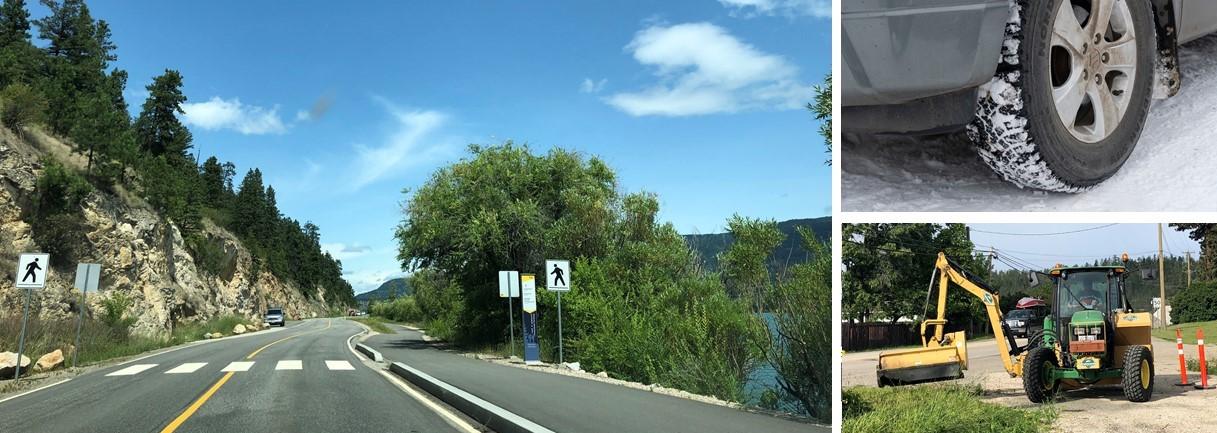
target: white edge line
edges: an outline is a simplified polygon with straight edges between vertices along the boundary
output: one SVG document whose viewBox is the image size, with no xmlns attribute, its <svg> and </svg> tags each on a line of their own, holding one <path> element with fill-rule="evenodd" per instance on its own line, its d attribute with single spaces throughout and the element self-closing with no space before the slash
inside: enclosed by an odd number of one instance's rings
<svg viewBox="0 0 1217 433">
<path fill-rule="evenodd" d="M 0 403 L 1 403 L 23 396 L 55 386 L 72 380 L 72 378 L 68 378 L 63 380 L 30 390 L 11 396 L 1 399 L 0 398 Z"/>
<path fill-rule="evenodd" d="M 498 406 L 462 389 L 435 378 L 422 371 L 400 362 L 396 362 L 395 364 L 428 381 L 444 389 L 448 392 L 453 394 L 485 409 L 496 414 L 496 415 L 524 428 L 529 431 L 539 433 L 554 433 L 553 431 L 530 420 Z"/>
<path fill-rule="evenodd" d="M 420 393 L 409 386 L 393 374 L 382 370 L 377 370 L 377 372 L 415 399 L 443 417 L 452 425 L 468 433 L 478 433 L 482 432 L 471 425 L 445 408 L 435 403 L 430 399 Z"/>
</svg>

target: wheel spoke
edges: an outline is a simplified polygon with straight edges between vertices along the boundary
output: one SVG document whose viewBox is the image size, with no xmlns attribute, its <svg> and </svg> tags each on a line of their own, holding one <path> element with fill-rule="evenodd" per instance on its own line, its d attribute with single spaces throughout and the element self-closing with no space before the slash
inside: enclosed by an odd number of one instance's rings
<svg viewBox="0 0 1217 433">
<path fill-rule="evenodd" d="M 1091 34 L 1095 34 L 1104 35 L 1109 27 L 1114 4 L 1116 0 L 1094 0 L 1092 4 L 1093 5 L 1091 13 L 1090 28 Z M 1062 2 L 1067 4 L 1070 2 Z"/>
<path fill-rule="evenodd" d="M 1095 118 L 1093 134 L 1100 139 L 1108 136 L 1118 127 L 1121 115 L 1121 110 L 1120 105 L 1115 99 L 1110 90 L 1104 86 L 1092 86 L 1089 93 L 1094 110 Z"/>
<path fill-rule="evenodd" d="M 1082 76 L 1076 69 L 1067 82 L 1061 86 L 1053 89 L 1053 96 L 1059 116 L 1067 128 L 1073 128 L 1078 114 L 1078 110 L 1085 98 L 1087 91 L 1086 78 Z"/>
<path fill-rule="evenodd" d="M 1137 59 L 1136 40 L 1127 34 L 1122 39 L 1107 46 L 1104 52 L 1109 56 L 1105 65 L 1108 69 L 1122 71 L 1128 74 L 1135 70 Z"/>
<path fill-rule="evenodd" d="M 1057 11 L 1057 16 L 1054 21 L 1052 40 L 1051 44 L 1055 46 L 1062 46 L 1067 48 L 1075 56 L 1080 56 L 1083 52 L 1082 46 L 1087 39 L 1086 31 L 1082 27 L 1069 2 L 1063 2 Z"/>
</svg>

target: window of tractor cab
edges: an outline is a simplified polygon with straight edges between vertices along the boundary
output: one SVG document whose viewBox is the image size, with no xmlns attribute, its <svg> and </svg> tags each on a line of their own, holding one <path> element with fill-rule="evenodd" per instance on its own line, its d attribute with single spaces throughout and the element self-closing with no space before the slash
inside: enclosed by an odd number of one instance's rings
<svg viewBox="0 0 1217 433">
<path fill-rule="evenodd" d="M 1116 285 L 1116 278 L 1113 273 L 1105 270 L 1098 270 L 1094 271 L 1084 271 L 1071 273 L 1067 271 L 1062 271 L 1060 285 L 1057 295 L 1059 317 L 1066 318 L 1071 317 L 1074 313 L 1084 310 L 1108 311 L 1110 289 Z"/>
</svg>

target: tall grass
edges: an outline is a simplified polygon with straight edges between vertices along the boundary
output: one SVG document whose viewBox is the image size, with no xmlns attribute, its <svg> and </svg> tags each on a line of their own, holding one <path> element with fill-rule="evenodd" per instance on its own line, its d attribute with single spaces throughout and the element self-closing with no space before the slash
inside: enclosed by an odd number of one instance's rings
<svg viewBox="0 0 1217 433">
<path fill-rule="evenodd" d="M 229 335 L 237 323 L 249 325 L 250 321 L 237 316 L 220 316 L 204 322 L 181 324 L 174 327 L 173 332 L 160 336 L 141 336 L 132 334 L 128 329 L 129 321 L 122 317 L 109 324 L 105 314 L 99 314 L 99 318 L 85 318 L 81 325 L 79 360 L 81 366 L 110 359 L 134 355 L 160 348 L 202 339 L 205 333 L 218 332 Z M 72 348 L 76 334 L 77 318 L 47 319 L 31 316 L 28 320 L 23 353 L 33 360 L 57 349 L 64 350 L 65 366 L 72 366 Z M 19 314 L 0 318 L 0 351 L 18 351 L 22 318 Z"/>
</svg>

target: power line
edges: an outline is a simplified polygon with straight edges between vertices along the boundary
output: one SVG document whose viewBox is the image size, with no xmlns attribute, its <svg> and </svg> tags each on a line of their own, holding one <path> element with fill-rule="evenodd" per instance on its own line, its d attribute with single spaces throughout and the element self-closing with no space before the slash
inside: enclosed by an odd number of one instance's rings
<svg viewBox="0 0 1217 433">
<path fill-rule="evenodd" d="M 1096 230 L 1119 225 L 1118 223 L 1114 223 L 1082 229 L 1062 232 L 1040 233 L 1019 233 L 1001 232 L 981 230 L 969 227 L 970 231 L 975 232 L 997 235 L 1022 236 L 1049 236 L 1070 234 Z"/>
</svg>

